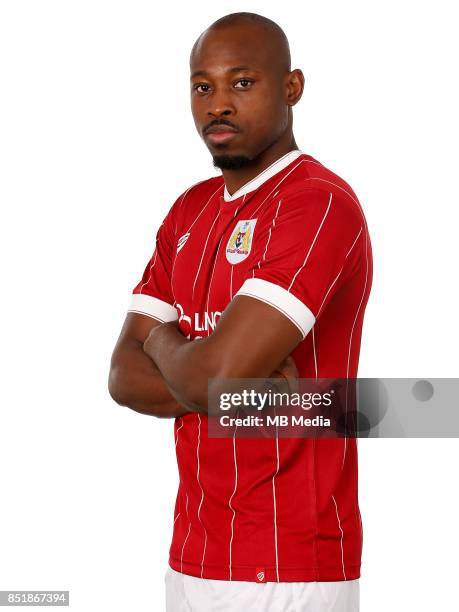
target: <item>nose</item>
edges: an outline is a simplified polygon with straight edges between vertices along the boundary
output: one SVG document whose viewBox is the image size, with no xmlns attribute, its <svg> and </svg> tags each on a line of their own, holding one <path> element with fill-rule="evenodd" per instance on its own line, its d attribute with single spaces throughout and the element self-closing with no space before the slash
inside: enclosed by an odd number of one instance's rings
<svg viewBox="0 0 459 612">
<path fill-rule="evenodd" d="M 231 115 L 232 111 L 228 108 L 224 107 L 220 108 L 219 107 L 215 108 L 212 108 L 214 109 L 208 111 L 208 115 L 213 117 L 226 116 Z"/>
<path fill-rule="evenodd" d="M 208 110 L 208 115 L 214 117 L 226 116 L 234 114 L 235 110 L 233 105 L 230 100 L 226 91 L 221 89 L 220 92 L 216 91 L 210 98 L 210 102 Z"/>
</svg>

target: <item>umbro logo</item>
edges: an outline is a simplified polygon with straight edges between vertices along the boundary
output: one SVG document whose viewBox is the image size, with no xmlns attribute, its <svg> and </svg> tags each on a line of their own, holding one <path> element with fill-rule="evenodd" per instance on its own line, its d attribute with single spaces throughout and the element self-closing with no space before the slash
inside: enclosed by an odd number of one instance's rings
<svg viewBox="0 0 459 612">
<path fill-rule="evenodd" d="M 180 237 L 177 243 L 177 253 L 182 249 L 190 235 L 190 232 L 187 232 L 187 233 Z"/>
</svg>

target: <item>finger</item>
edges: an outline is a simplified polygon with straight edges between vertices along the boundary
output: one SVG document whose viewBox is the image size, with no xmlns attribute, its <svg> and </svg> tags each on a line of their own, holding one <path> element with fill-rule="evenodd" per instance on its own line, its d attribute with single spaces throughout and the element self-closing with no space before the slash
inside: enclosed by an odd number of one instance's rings
<svg viewBox="0 0 459 612">
<path fill-rule="evenodd" d="M 294 375 L 299 376 L 299 372 L 294 359 L 291 355 L 289 355 L 286 360 L 286 366 L 290 368 L 293 371 Z"/>
<path fill-rule="evenodd" d="M 299 385 L 297 376 L 293 373 L 287 368 L 278 371 L 278 376 L 282 376 L 283 380 L 285 380 L 285 384 L 287 388 L 285 392 L 293 393 L 297 393 L 299 390 Z"/>
</svg>

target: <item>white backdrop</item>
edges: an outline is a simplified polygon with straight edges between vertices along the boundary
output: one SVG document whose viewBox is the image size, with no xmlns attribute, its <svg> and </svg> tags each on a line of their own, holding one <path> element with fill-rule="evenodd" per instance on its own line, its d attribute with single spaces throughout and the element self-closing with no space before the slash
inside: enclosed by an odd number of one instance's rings
<svg viewBox="0 0 459 612">
<path fill-rule="evenodd" d="M 394 1 L 244 2 L 157 3 L 131 0 L 3 0 L 0 5 L 0 131 L 2 231 L 0 244 L 2 269 L 0 470 L 0 589 L 69 589 L 73 611 L 145 612 L 164 609 L 164 583 L 177 482 L 172 421 L 140 415 L 111 402 L 106 386 L 110 355 L 122 324 L 131 291 L 152 252 L 156 229 L 177 196 L 194 182 L 215 174 L 210 155 L 196 132 L 189 107 L 188 55 L 196 36 L 217 17 L 240 10 L 258 11 L 282 25 L 291 43 L 293 66 L 303 68 L 306 80 L 304 96 L 293 112 L 297 145 L 343 177 L 354 188 L 366 212 L 374 250 L 374 280 L 364 328 L 359 375 L 370 377 L 458 377 L 457 320 L 458 129 L 457 40 L 453 2 Z M 457 448 L 457 440 L 364 440 L 360 442 L 360 497 L 364 528 L 364 552 L 361 585 L 363 612 L 451 610 L 457 603 Z"/>
</svg>

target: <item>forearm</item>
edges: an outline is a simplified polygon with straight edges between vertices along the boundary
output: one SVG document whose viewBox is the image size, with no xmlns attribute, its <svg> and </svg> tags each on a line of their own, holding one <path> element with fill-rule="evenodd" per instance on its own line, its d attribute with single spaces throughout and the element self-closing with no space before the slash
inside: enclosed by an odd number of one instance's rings
<svg viewBox="0 0 459 612">
<path fill-rule="evenodd" d="M 216 368 L 215 356 L 211 356 L 211 350 L 206 338 L 201 338 L 191 341 L 184 337 L 176 325 L 167 323 L 154 328 L 144 344 L 144 351 L 156 364 L 175 398 L 182 404 L 191 411 L 207 413 L 208 403 L 208 379 L 215 376 Z"/>
<path fill-rule="evenodd" d="M 209 397 L 217 399 L 220 394 L 228 392 L 228 386 L 236 379 L 250 379 L 256 388 L 279 367 L 301 341 L 303 334 L 299 326 L 277 309 L 259 299 L 243 295 L 235 297 L 221 314 L 216 325 L 208 336 L 192 340 L 187 339 L 181 332 L 177 321 L 158 324 L 149 330 L 142 348 L 159 368 L 169 389 L 178 402 L 193 412 L 209 413 Z"/>
<path fill-rule="evenodd" d="M 115 356 L 112 360 L 109 378 L 109 390 L 112 397 L 118 404 L 128 407 L 138 412 L 162 418 L 172 418 L 189 413 L 188 409 L 177 401 L 169 389 L 160 371 L 150 358 L 143 351 L 142 342 L 134 341 L 125 347 L 122 353 Z"/>
</svg>

